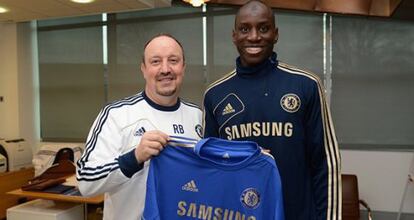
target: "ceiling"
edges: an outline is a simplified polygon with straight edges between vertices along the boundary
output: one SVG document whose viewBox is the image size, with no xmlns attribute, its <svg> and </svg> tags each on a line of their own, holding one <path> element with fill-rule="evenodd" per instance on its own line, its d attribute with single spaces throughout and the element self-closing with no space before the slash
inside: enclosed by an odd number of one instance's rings
<svg viewBox="0 0 414 220">
<path fill-rule="evenodd" d="M 88 15 L 104 13 L 109 13 L 127 11 L 132 11 L 162 7 L 170 7 L 173 1 L 178 0 L 98 0 L 89 4 L 82 4 L 74 3 L 69 0 L 0 0 L 0 6 L 11 10 L 5 13 L 0 13 L 0 22 L 21 22 L 25 21 L 64 17 Z M 371 2 L 371 11 L 375 2 L 377 8 L 390 8 L 389 4 L 393 3 L 394 7 L 389 12 L 386 16 L 397 19 L 401 19 L 414 21 L 414 0 L 363 0 Z M 322 2 L 325 0 L 267 0 L 268 2 L 273 3 L 275 8 L 288 8 L 296 10 L 304 10 L 303 5 L 307 2 Z M 241 4 L 245 0 L 210 0 L 211 3 L 220 4 L 226 4 L 230 3 Z M 356 2 L 361 0 L 335 0 L 338 2 L 345 2 L 345 5 L 339 7 L 339 13 L 343 12 L 346 13 L 346 8 L 351 6 L 350 2 Z M 338 12 L 338 11 L 327 9 L 311 9 L 310 11 L 317 11 Z"/>
<path fill-rule="evenodd" d="M 358 15 L 380 17 L 388 17 L 394 19 L 402 19 L 414 21 L 414 0 L 263 0 L 269 5 L 274 8 L 305 11 L 316 12 L 324 12 L 338 14 Z M 249 0 L 210 0 L 210 3 L 218 4 L 241 5 Z"/>
<path fill-rule="evenodd" d="M 5 13 L 0 13 L 0 22 L 19 22 L 52 18 L 74 16 L 97 14 L 108 12 L 118 12 L 125 11 L 140 10 L 161 7 L 167 7 L 171 6 L 171 0 L 97 0 L 93 3 L 85 4 L 74 3 L 69 0 L 0 0 L 0 6 L 8 9 L 9 11 Z"/>
<path fill-rule="evenodd" d="M 412 0 L 403 0 L 393 13 L 391 17 L 393 18 L 400 19 L 409 20 L 414 21 L 414 1 Z"/>
</svg>

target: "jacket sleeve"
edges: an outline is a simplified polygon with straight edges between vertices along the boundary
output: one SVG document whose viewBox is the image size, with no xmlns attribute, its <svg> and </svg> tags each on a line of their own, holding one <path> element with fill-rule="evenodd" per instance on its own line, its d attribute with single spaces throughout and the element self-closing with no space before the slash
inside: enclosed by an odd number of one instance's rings
<svg viewBox="0 0 414 220">
<path fill-rule="evenodd" d="M 218 128 L 219 127 L 215 118 L 213 110 L 213 106 L 212 101 L 210 97 L 212 93 L 207 93 L 204 95 L 203 106 L 203 122 L 204 134 L 204 138 L 211 137 L 219 137 Z"/>
<path fill-rule="evenodd" d="M 342 193 L 341 189 L 340 158 L 339 150 L 331 117 L 329 109 L 325 99 L 323 89 L 319 82 L 315 82 L 311 88 L 311 95 L 309 98 L 308 113 L 306 119 L 306 134 L 307 146 L 311 163 L 312 183 L 318 219 L 321 220 L 341 219 L 341 201 Z"/>
<path fill-rule="evenodd" d="M 137 160 L 135 159 L 134 150 L 121 154 L 121 148 L 124 143 L 121 130 L 117 124 L 115 119 L 109 108 L 105 107 L 99 114 L 92 126 L 88 136 L 84 153 L 77 163 L 77 178 L 80 192 L 85 196 L 91 196 L 100 194 L 111 191 L 128 181 L 132 176 L 143 168 L 143 164 L 139 164 Z"/>
</svg>

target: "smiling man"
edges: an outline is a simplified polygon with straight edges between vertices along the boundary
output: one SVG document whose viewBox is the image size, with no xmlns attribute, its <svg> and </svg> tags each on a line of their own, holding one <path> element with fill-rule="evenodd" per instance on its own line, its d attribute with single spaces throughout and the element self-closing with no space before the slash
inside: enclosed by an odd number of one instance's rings
<svg viewBox="0 0 414 220">
<path fill-rule="evenodd" d="M 160 105 L 169 106 L 173 105 L 177 103 L 179 89 L 182 83 L 185 70 L 185 60 L 182 47 L 176 40 L 167 36 L 161 36 L 150 41 L 146 44 L 143 57 L 143 60 L 141 64 L 141 70 L 146 81 L 145 92 L 149 98 Z"/>
<path fill-rule="evenodd" d="M 230 140 L 249 140 L 254 141 L 264 148 L 269 150 L 274 157 L 281 176 L 286 220 L 341 220 L 341 195 L 340 158 L 338 147 L 333 125 L 321 83 L 317 76 L 311 73 L 288 65 L 278 61 L 277 56 L 273 49 L 278 39 L 278 29 L 275 24 L 275 18 L 272 9 L 259 0 L 249 1 L 240 8 L 236 16 L 232 38 L 240 56 L 236 59 L 236 69 L 208 87 L 204 97 L 204 137 L 219 137 Z"/>
<path fill-rule="evenodd" d="M 170 135 L 199 140 L 201 136 L 201 111 L 196 105 L 182 101 L 179 97 L 179 93 L 185 70 L 185 64 L 183 47 L 175 38 L 167 34 L 161 34 L 150 39 L 144 48 L 144 54 L 141 66 L 141 70 L 146 81 L 145 90 L 137 94 L 109 104 L 103 108 L 93 124 L 87 139 L 85 150 L 83 155 L 77 163 L 77 178 L 82 195 L 89 196 L 105 193 L 104 212 L 104 220 L 134 220 L 141 219 L 145 201 L 149 159 L 160 154 L 169 139 Z"/>
</svg>

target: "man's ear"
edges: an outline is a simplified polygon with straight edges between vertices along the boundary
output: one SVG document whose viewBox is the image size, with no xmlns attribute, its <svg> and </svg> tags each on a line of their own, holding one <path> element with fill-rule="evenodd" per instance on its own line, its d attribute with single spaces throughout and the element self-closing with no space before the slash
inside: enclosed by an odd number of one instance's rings
<svg viewBox="0 0 414 220">
<path fill-rule="evenodd" d="M 234 28 L 232 31 L 232 41 L 234 45 L 236 41 L 236 32 Z"/>
<path fill-rule="evenodd" d="M 278 40 L 279 35 L 278 32 L 278 28 L 275 28 L 275 35 L 274 44 L 276 44 Z"/>
<path fill-rule="evenodd" d="M 145 79 L 146 79 L 146 75 L 144 69 L 145 71 L 145 63 L 143 62 L 141 62 L 140 68 L 143 76 L 144 78 Z"/>
</svg>

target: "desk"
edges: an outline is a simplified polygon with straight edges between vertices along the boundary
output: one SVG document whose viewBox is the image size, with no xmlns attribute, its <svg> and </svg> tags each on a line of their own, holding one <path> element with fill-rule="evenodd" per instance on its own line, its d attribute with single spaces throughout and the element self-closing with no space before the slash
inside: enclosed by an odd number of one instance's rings
<svg viewBox="0 0 414 220">
<path fill-rule="evenodd" d="M 19 204 L 19 197 L 17 196 L 7 194 L 8 191 L 21 187 L 34 177 L 34 168 L 25 168 L 17 171 L 13 171 L 4 173 L 0 173 L 0 219 L 6 218 L 6 210 L 9 208 Z"/>
<path fill-rule="evenodd" d="M 6 193 L 12 195 L 13 195 L 21 197 L 25 197 L 39 199 L 45 199 L 57 201 L 69 202 L 80 203 L 84 204 L 84 207 L 85 219 L 89 217 L 88 216 L 87 204 L 99 204 L 103 202 L 104 200 L 104 196 L 102 195 L 97 196 L 93 197 L 85 197 L 73 195 L 68 195 L 52 193 L 40 192 L 28 191 L 24 191 L 20 189 L 10 191 Z M 74 176 L 70 178 L 63 184 L 69 185 L 73 185 L 73 180 Z"/>
<path fill-rule="evenodd" d="M 88 197 L 76 196 L 60 194 L 52 193 L 38 192 L 28 191 L 24 191 L 20 189 L 17 189 L 12 191 L 8 192 L 8 194 L 24 197 L 43 199 L 47 199 L 57 201 L 74 202 L 78 203 L 95 204 L 99 204 L 103 202 L 104 200 L 104 196 L 102 195 L 97 196 L 93 197 Z"/>
</svg>

